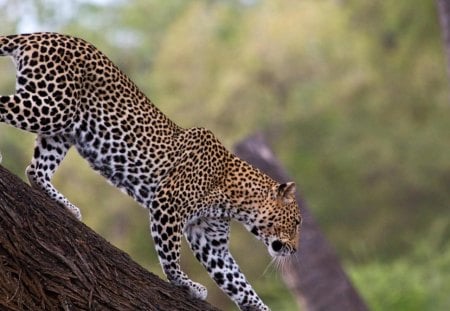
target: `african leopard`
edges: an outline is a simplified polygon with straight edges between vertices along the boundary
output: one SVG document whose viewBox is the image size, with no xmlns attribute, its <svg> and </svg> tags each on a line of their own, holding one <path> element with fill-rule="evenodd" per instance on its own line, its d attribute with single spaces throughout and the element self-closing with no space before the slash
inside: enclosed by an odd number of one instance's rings
<svg viewBox="0 0 450 311">
<path fill-rule="evenodd" d="M 271 256 L 278 258 L 292 254 L 296 251 L 301 219 L 298 206 L 294 198 L 295 186 L 293 182 L 280 184 L 230 153 L 209 130 L 202 128 L 181 128 L 170 120 L 101 52 L 84 40 L 55 33 L 36 33 L 0 37 L 0 55 L 12 56 L 17 71 L 15 95 L 0 96 L 0 121 L 37 134 L 33 159 L 26 172 L 31 185 L 42 190 L 54 200 L 63 204 L 81 221 L 80 210 L 59 193 L 50 182 L 53 174 L 72 145 L 91 166 L 115 186 L 126 192 L 149 211 L 151 232 L 160 263 L 169 281 L 188 290 L 192 296 L 203 299 L 207 296 L 207 288 L 190 280 L 180 268 L 180 244 L 183 233 L 194 254 L 222 290 L 243 310 L 269 310 L 252 288 L 229 252 L 228 243 L 231 219 L 236 219 L 265 244 Z"/>
</svg>

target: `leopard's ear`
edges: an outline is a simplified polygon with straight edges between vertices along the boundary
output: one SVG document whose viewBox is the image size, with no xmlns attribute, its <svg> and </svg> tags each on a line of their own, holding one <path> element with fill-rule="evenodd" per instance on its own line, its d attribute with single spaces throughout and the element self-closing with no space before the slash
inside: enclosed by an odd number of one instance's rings
<svg viewBox="0 0 450 311">
<path fill-rule="evenodd" d="M 286 183 L 280 184 L 278 187 L 278 197 L 283 200 L 284 203 L 289 203 L 295 200 L 295 196 L 296 186 L 294 182 L 288 182 Z"/>
</svg>

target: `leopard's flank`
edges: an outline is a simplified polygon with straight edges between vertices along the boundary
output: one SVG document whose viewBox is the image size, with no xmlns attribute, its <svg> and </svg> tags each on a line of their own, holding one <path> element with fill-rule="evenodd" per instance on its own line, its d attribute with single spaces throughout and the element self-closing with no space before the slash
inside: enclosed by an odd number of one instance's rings
<svg viewBox="0 0 450 311">
<path fill-rule="evenodd" d="M 80 210 L 66 199 L 51 183 L 52 176 L 69 149 L 74 146 L 90 165 L 114 185 L 127 193 L 149 210 L 151 231 L 162 268 L 170 282 L 188 289 L 192 296 L 203 299 L 207 296 L 207 288 L 190 280 L 180 268 L 180 244 L 183 233 L 195 255 L 218 285 L 243 310 L 269 310 L 252 288 L 229 252 L 228 243 L 231 219 L 236 219 L 265 244 L 273 257 L 289 255 L 296 251 L 301 217 L 294 197 L 295 185 L 291 182 L 280 184 L 230 153 L 209 130 L 202 128 L 181 128 L 167 118 L 105 55 L 90 44 L 80 39 L 55 33 L 36 33 L 0 37 L 0 55 L 12 57 L 17 70 L 15 95 L 0 96 L 0 121 L 37 134 L 33 158 L 26 171 L 31 185 L 42 190 L 54 200 L 61 203 L 81 220 Z"/>
</svg>

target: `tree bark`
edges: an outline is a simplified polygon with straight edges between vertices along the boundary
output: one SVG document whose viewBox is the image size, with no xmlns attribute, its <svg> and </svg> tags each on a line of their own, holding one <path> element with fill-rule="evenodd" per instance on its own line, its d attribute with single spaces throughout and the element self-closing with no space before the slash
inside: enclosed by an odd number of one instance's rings
<svg viewBox="0 0 450 311">
<path fill-rule="evenodd" d="M 0 310 L 187 310 L 218 310 L 205 302 L 190 298 L 187 292 L 160 279 L 131 260 L 129 256 L 113 246 L 71 215 L 65 208 L 55 203 L 39 192 L 32 189 L 18 178 L 0 166 Z"/>
<path fill-rule="evenodd" d="M 450 1 L 448 0 L 436 0 L 438 11 L 441 28 L 442 32 L 442 36 L 444 41 L 446 51 L 447 59 L 447 70 L 450 77 Z"/>
<path fill-rule="evenodd" d="M 301 209 L 303 220 L 301 231 L 300 246 L 296 255 L 289 261 L 283 272 L 283 278 L 285 282 L 297 298 L 300 304 L 307 310 L 314 311 L 322 310 L 345 311 L 364 311 L 368 308 L 353 286 L 341 266 L 335 250 L 330 246 L 310 212 L 304 200 L 299 195 L 297 190 L 297 200 Z M 236 155 L 258 168 L 279 182 L 290 181 L 287 174 L 268 146 L 262 134 L 255 134 L 235 146 Z"/>
</svg>

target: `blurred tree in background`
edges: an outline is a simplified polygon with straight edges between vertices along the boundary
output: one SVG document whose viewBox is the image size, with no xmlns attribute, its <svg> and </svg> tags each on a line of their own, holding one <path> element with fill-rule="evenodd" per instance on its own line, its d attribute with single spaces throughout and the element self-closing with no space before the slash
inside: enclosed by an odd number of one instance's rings
<svg viewBox="0 0 450 311">
<path fill-rule="evenodd" d="M 414 0 L 380 1 L 286 0 L 282 1 L 256 0 L 166 0 L 107 0 L 62 2 L 54 0 L 0 0 L 1 34 L 29 31 L 59 31 L 82 37 L 104 51 L 173 120 L 183 126 L 207 126 L 230 147 L 233 142 L 258 129 L 265 130 L 278 154 L 297 181 L 319 223 L 341 256 L 356 285 L 374 310 L 446 310 L 450 308 L 450 241 L 450 121 L 450 110 L 446 62 L 435 4 L 431 1 Z M 86 223 L 149 269 L 161 274 L 151 243 L 146 212 L 94 174 L 73 150 L 55 176 L 55 185 L 82 209 Z M 263 272 L 270 260 L 263 246 L 236 226 L 232 235 L 232 251 L 257 290 L 274 310 L 297 310 L 296 306 L 273 269 Z M 22 176 L 31 156 L 33 136 L 0 124 L 0 144 L 5 166 Z M 183 254 L 183 264 L 192 276 L 210 288 L 209 300 L 222 308 L 231 309 L 230 301 L 218 291 L 191 255 Z M 0 58 L 0 94 L 12 93 L 14 87 L 14 68 L 6 58 Z M 247 256 L 249 245 L 255 246 L 254 256 Z"/>
</svg>

